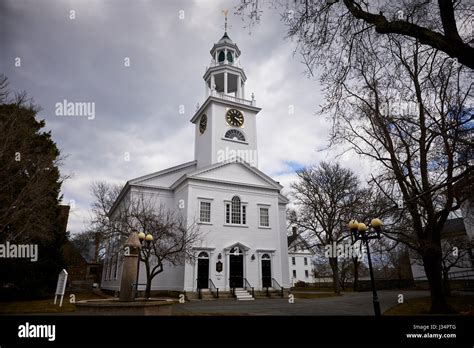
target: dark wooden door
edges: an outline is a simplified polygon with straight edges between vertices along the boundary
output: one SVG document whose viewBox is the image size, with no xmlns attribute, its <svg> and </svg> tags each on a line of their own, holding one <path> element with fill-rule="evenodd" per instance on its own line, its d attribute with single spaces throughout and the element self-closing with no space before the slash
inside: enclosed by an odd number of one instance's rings
<svg viewBox="0 0 474 348">
<path fill-rule="evenodd" d="M 198 259 L 198 279 L 197 277 L 198 288 L 204 289 L 208 288 L 209 270 L 209 259 Z"/>
<path fill-rule="evenodd" d="M 265 287 L 271 287 L 271 261 L 269 260 L 262 260 L 262 286 Z"/>
<path fill-rule="evenodd" d="M 229 256 L 230 280 L 229 278 L 231 288 L 238 288 L 243 287 L 243 255 L 231 255 Z"/>
</svg>

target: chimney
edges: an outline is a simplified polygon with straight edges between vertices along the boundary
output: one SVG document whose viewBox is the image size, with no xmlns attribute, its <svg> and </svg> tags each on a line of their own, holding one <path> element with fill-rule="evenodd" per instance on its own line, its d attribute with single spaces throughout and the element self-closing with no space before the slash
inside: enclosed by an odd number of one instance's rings
<svg viewBox="0 0 474 348">
<path fill-rule="evenodd" d="M 293 237 L 296 237 L 297 235 L 297 228 L 298 227 L 294 226 L 293 225 L 292 230 Z"/>
</svg>

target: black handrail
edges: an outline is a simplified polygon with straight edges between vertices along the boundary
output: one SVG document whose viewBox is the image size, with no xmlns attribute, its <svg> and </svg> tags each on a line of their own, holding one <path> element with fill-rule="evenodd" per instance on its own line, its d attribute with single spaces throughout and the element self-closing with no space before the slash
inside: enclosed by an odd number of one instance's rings
<svg viewBox="0 0 474 348">
<path fill-rule="evenodd" d="M 253 288 L 249 282 L 248 282 L 246 278 L 243 278 L 243 281 L 244 289 L 248 291 L 250 288 L 252 292 L 252 297 L 255 297 L 254 290 L 254 286 Z"/>
<path fill-rule="evenodd" d="M 214 297 L 219 298 L 219 288 L 217 288 L 211 279 L 208 279 L 208 283 L 210 292 L 212 293 Z"/>
<path fill-rule="evenodd" d="M 273 288 L 280 291 L 280 294 L 283 299 L 284 296 L 284 288 L 275 280 L 277 279 L 272 278 L 272 288 Z"/>
</svg>

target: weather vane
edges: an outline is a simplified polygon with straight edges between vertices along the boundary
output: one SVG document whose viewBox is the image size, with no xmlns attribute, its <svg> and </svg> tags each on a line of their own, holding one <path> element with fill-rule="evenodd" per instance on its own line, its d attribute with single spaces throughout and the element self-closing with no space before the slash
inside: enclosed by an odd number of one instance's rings
<svg viewBox="0 0 474 348">
<path fill-rule="evenodd" d="M 227 10 L 222 10 L 223 15 L 224 13 L 225 19 L 225 23 L 224 27 L 226 33 L 227 31 L 228 26 L 227 24 L 227 20 L 228 10 L 226 9 Z"/>
</svg>

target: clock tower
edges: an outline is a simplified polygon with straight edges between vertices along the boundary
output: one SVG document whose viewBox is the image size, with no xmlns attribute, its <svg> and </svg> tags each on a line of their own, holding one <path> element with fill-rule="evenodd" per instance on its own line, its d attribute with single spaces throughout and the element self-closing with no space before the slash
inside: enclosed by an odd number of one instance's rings
<svg viewBox="0 0 474 348">
<path fill-rule="evenodd" d="M 229 160 L 237 157 L 254 167 L 258 167 L 257 151 L 256 116 L 261 109 L 257 107 L 253 92 L 250 100 L 246 99 L 245 90 L 246 75 L 240 64 L 240 50 L 225 32 L 222 38 L 214 44 L 210 52 L 211 56 L 210 66 L 206 68 L 203 78 L 206 98 L 203 104 L 199 106 L 191 120 L 195 125 L 195 158 L 198 168 Z"/>
</svg>

